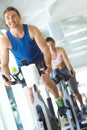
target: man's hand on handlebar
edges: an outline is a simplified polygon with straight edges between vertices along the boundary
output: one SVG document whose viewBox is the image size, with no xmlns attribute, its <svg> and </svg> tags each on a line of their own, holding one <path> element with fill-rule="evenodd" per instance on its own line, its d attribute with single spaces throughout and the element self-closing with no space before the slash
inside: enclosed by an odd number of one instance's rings
<svg viewBox="0 0 87 130">
<path fill-rule="evenodd" d="M 4 80 L 4 84 L 6 87 L 10 87 L 12 84 L 10 75 L 9 77 L 8 77 L 4 75 L 2 75 L 2 76 Z"/>
<path fill-rule="evenodd" d="M 6 80 L 4 84 L 6 87 L 10 87 L 12 84 L 12 82 L 10 81 L 7 82 Z"/>
<path fill-rule="evenodd" d="M 52 70 L 52 68 L 49 64 L 49 66 L 47 66 L 43 68 L 40 69 L 40 74 L 48 74 L 49 75 Z"/>
<path fill-rule="evenodd" d="M 16 84 L 16 83 L 15 79 L 13 82 L 12 78 L 13 80 L 12 76 L 8 77 L 7 77 L 4 75 L 2 75 L 2 76 L 4 80 L 4 84 L 6 87 L 10 87 L 12 85 Z"/>
<path fill-rule="evenodd" d="M 48 65 L 44 71 L 44 73 L 49 75 L 51 73 L 52 69 L 51 65 Z"/>
</svg>

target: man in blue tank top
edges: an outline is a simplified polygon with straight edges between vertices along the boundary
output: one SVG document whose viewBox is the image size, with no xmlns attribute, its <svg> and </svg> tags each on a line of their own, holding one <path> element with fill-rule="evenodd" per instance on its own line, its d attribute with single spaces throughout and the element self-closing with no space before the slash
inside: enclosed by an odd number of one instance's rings
<svg viewBox="0 0 87 130">
<path fill-rule="evenodd" d="M 1 64 L 2 74 L 6 76 L 8 79 L 8 81 L 5 81 L 5 85 L 7 86 L 11 86 L 12 82 L 11 81 L 9 65 L 9 49 L 13 54 L 14 56 L 16 61 L 19 68 L 21 68 L 22 64 L 22 60 L 24 59 L 26 60 L 28 64 L 35 63 L 39 71 L 43 68 L 44 74 L 41 75 L 42 78 L 46 87 L 54 96 L 56 100 L 59 109 L 63 114 L 63 109 L 65 113 L 65 110 L 63 104 L 62 99 L 60 99 L 58 93 L 57 88 L 55 83 L 51 80 L 49 75 L 52 69 L 51 68 L 51 57 L 50 52 L 45 40 L 42 35 L 39 29 L 36 27 L 32 25 L 21 24 L 21 18 L 20 14 L 16 8 L 12 7 L 8 7 L 4 12 L 4 16 L 6 24 L 9 28 L 9 29 L 2 37 L 0 42 L 1 52 Z M 27 91 L 29 94 L 30 100 L 33 105 L 34 101 L 34 97 L 31 88 L 27 87 L 26 88 L 26 83 L 24 83 L 22 84 L 24 89 L 27 89 Z"/>
</svg>

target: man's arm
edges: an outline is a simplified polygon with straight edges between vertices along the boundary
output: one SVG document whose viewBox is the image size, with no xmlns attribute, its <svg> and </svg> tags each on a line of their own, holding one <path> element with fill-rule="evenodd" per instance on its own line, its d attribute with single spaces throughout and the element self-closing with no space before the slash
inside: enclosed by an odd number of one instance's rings
<svg viewBox="0 0 87 130">
<path fill-rule="evenodd" d="M 9 82 L 5 84 L 8 86 L 11 85 L 11 81 L 10 83 L 11 80 L 10 75 L 9 64 L 8 66 L 9 62 L 9 54 L 8 41 L 6 37 L 7 36 L 3 36 L 0 41 L 0 45 L 1 59 L 1 70 L 3 75 L 4 75 L 8 78 Z"/>
<path fill-rule="evenodd" d="M 41 50 L 44 55 L 44 57 L 46 65 L 49 69 L 48 71 L 50 72 L 52 68 L 51 67 L 51 55 L 48 47 L 44 38 L 41 33 L 39 29 L 34 26 L 32 27 L 30 27 L 29 30 L 30 34 L 32 39 L 34 39 Z"/>
</svg>

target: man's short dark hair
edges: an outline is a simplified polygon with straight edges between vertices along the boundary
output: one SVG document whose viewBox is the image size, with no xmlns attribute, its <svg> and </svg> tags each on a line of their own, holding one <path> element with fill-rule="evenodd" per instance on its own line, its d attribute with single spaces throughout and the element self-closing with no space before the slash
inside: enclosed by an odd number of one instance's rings
<svg viewBox="0 0 87 130">
<path fill-rule="evenodd" d="M 51 42 L 55 43 L 55 40 L 51 37 L 47 37 L 46 39 L 46 43 L 47 42 L 53 41 Z"/>
<path fill-rule="evenodd" d="M 19 11 L 14 7 L 10 6 L 6 8 L 4 12 L 4 16 L 6 12 L 11 11 L 15 11 L 18 15 L 19 17 L 20 15 Z"/>
</svg>

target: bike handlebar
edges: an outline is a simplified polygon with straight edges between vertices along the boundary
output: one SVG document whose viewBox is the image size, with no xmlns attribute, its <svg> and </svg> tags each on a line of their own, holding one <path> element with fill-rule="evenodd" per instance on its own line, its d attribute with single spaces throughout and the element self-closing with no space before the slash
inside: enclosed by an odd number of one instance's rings
<svg viewBox="0 0 87 130">
<path fill-rule="evenodd" d="M 13 77 L 14 81 L 12 81 L 12 85 L 18 84 L 17 83 L 17 82 L 16 78 L 12 75 L 11 76 Z M 9 81 L 7 77 L 4 75 L 2 75 L 2 77 L 7 83 Z"/>
<path fill-rule="evenodd" d="M 64 81 L 68 81 L 71 76 L 72 75 L 60 72 L 60 70 L 58 69 L 54 69 L 56 70 L 53 70 L 50 76 L 53 81 L 57 84 L 58 83 L 62 80 Z"/>
</svg>

